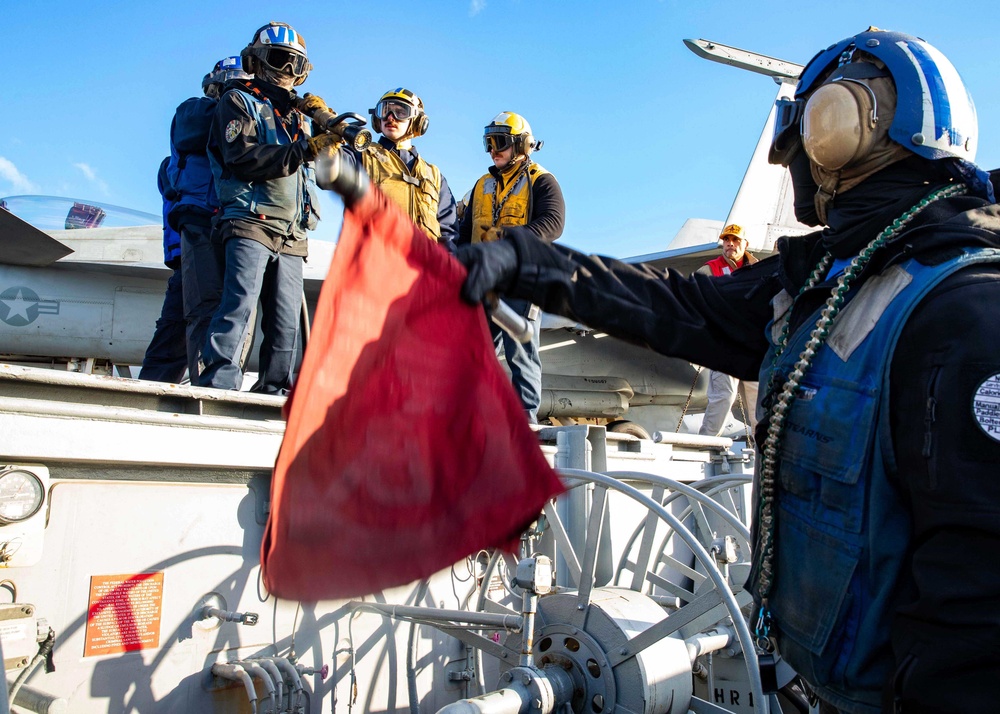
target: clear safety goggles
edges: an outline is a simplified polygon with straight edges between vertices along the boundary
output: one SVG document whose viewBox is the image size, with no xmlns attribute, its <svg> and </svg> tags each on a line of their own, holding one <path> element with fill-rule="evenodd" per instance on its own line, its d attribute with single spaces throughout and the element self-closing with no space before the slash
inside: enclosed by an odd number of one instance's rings
<svg viewBox="0 0 1000 714">
<path fill-rule="evenodd" d="M 500 152 L 506 150 L 514 145 L 514 136 L 504 133 L 488 133 L 483 138 L 485 149 L 487 153 Z"/>
<path fill-rule="evenodd" d="M 378 118 L 383 120 L 387 119 L 391 115 L 396 121 L 403 121 L 413 118 L 417 112 L 416 108 L 408 104 L 392 100 L 384 100 L 377 103 L 375 113 Z"/>
<path fill-rule="evenodd" d="M 306 55 L 275 47 L 268 47 L 259 54 L 261 60 L 273 70 L 291 75 L 295 77 L 300 77 L 306 74 L 311 68 Z"/>
</svg>

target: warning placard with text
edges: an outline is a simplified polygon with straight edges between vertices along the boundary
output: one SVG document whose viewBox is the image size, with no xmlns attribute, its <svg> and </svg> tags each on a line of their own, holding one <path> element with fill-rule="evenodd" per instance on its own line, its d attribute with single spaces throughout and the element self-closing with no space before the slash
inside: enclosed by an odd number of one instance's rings
<svg viewBox="0 0 1000 714">
<path fill-rule="evenodd" d="M 163 586 L 163 572 L 150 573 L 115 575 L 96 575 L 91 577 L 90 592 L 84 656 L 104 655 L 159 647 Z"/>
</svg>

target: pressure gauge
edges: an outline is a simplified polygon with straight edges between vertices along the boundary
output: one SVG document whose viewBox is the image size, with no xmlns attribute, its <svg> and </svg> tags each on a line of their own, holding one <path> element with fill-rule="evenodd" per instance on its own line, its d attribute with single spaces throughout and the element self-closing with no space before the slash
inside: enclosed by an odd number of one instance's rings
<svg viewBox="0 0 1000 714">
<path fill-rule="evenodd" d="M 37 513 L 41 507 L 44 499 L 44 487 L 39 477 L 29 471 L 18 469 L 13 469 L 0 473 L 0 523 L 5 524 L 17 523 L 26 520 Z"/>
</svg>

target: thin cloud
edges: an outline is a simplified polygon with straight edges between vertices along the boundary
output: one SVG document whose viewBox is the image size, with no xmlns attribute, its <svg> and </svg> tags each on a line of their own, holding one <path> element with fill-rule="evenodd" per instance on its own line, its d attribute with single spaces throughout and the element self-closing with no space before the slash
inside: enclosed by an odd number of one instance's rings
<svg viewBox="0 0 1000 714">
<path fill-rule="evenodd" d="M 102 193 L 107 194 L 109 193 L 109 189 L 106 183 L 98 177 L 94 169 L 87 164 L 82 162 L 78 163 L 74 163 L 73 166 L 81 171 L 87 179 L 99 189 Z"/>
<path fill-rule="evenodd" d="M 0 180 L 8 182 L 11 186 L 13 191 L 20 193 L 32 193 L 37 192 L 37 188 L 34 183 L 27 178 L 24 174 L 20 172 L 12 162 L 4 157 L 0 156 Z"/>
<path fill-rule="evenodd" d="M 471 0 L 470 5 L 469 12 L 469 16 L 471 17 L 475 16 L 481 12 L 485 9 L 487 4 L 486 0 Z"/>
</svg>

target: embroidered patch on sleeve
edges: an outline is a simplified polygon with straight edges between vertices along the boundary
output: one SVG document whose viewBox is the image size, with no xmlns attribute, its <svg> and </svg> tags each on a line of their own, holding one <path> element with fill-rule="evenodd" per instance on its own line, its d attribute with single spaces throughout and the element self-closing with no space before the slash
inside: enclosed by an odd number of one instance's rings
<svg viewBox="0 0 1000 714">
<path fill-rule="evenodd" d="M 973 413 L 976 422 L 986 435 L 995 440 L 1000 442 L 1000 374 L 995 374 L 985 379 L 979 386 L 974 394 L 972 403 Z"/>
<path fill-rule="evenodd" d="M 227 142 L 232 143 L 240 134 L 242 130 L 242 125 L 241 121 L 237 119 L 233 119 L 226 125 L 225 136 Z"/>
</svg>

